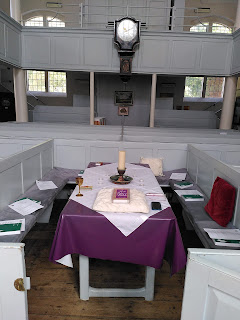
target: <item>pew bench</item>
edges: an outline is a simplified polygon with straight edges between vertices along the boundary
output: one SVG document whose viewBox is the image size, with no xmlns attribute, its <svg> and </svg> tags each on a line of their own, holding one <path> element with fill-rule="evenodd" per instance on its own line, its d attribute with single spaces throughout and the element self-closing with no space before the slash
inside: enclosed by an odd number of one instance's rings
<svg viewBox="0 0 240 320">
<path fill-rule="evenodd" d="M 36 222 L 41 223 L 48 223 L 50 218 L 54 200 L 56 199 L 70 179 L 73 180 L 78 176 L 79 170 L 71 169 L 59 168 L 55 167 L 48 172 L 41 180 L 49 181 L 53 181 L 58 188 L 54 189 L 46 190 L 39 190 L 36 184 L 33 185 L 23 194 L 16 199 L 17 200 L 21 199 L 25 197 L 39 201 L 45 207 L 29 215 L 23 216 L 13 210 L 7 206 L 0 210 L 0 221 L 8 220 L 12 220 L 25 218 L 25 231 L 15 235 L 11 235 L 1 236 L 0 242 L 21 242 L 27 234 L 35 224 Z"/>
<path fill-rule="evenodd" d="M 204 201 L 195 201 L 197 202 L 186 201 L 175 193 L 178 200 L 182 207 L 182 213 L 185 224 L 187 230 L 194 230 L 205 248 L 218 249 L 234 249 L 230 247 L 220 246 L 216 246 L 208 235 L 204 230 L 204 228 L 221 229 L 231 229 L 236 227 L 230 221 L 225 228 L 221 226 L 212 219 L 207 213 L 204 208 L 208 202 L 209 199 L 202 189 L 196 184 L 193 181 L 190 177 L 186 169 L 184 168 L 165 172 L 163 177 L 156 177 L 161 187 L 169 187 L 173 190 L 181 190 L 174 186 L 175 180 L 171 180 L 170 177 L 172 173 L 178 173 L 183 172 L 187 173 L 186 180 L 194 184 L 185 190 L 197 190 L 204 195 Z"/>
</svg>

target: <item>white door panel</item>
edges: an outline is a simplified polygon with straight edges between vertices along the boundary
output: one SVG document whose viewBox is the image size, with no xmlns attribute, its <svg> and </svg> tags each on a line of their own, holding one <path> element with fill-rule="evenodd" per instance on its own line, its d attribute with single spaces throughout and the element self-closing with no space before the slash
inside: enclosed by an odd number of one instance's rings
<svg viewBox="0 0 240 320">
<path fill-rule="evenodd" d="M 240 319 L 240 269 L 238 268 L 240 261 L 240 252 L 236 250 L 194 249 L 189 249 L 188 261 L 187 265 L 183 300 L 181 320 L 234 320 Z"/>
<path fill-rule="evenodd" d="M 27 295 L 27 289 L 30 289 L 30 285 L 29 278 L 26 278 L 25 264 L 24 255 L 24 244 L 20 243 L 0 243 L 0 310 L 0 320 L 28 320 Z M 25 287 L 25 291 L 20 291 L 15 288 L 15 286 L 23 290 Z M 23 279 L 23 287 L 21 284 L 21 279 Z"/>
</svg>

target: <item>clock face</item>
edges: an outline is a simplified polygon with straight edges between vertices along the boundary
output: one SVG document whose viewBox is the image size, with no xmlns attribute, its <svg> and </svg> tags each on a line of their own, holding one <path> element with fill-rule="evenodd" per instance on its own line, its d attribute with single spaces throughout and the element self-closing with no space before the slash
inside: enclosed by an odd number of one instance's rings
<svg viewBox="0 0 240 320">
<path fill-rule="evenodd" d="M 137 26 L 132 20 L 128 19 L 123 19 L 119 24 L 117 28 L 117 33 L 120 39 L 124 41 L 130 41 L 134 39 L 138 32 Z"/>
</svg>

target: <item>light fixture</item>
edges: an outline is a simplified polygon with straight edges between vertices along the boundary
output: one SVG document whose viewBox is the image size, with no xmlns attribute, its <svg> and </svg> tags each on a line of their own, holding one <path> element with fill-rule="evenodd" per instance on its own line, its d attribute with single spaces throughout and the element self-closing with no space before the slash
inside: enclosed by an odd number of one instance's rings
<svg viewBox="0 0 240 320">
<path fill-rule="evenodd" d="M 62 3 L 54 2 L 46 2 L 46 6 L 49 8 L 62 8 Z"/>
<path fill-rule="evenodd" d="M 209 13 L 210 12 L 210 8 L 198 8 L 193 10 L 195 11 L 193 12 L 198 13 Z"/>
</svg>

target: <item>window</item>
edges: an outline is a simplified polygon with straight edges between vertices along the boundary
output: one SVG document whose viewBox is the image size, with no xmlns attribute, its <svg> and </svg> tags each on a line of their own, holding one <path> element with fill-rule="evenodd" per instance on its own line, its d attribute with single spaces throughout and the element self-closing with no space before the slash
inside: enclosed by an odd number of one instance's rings
<svg viewBox="0 0 240 320">
<path fill-rule="evenodd" d="M 185 84 L 185 88 L 184 97 L 197 98 L 222 98 L 223 96 L 224 87 L 225 79 L 224 77 L 186 77 Z"/>
<path fill-rule="evenodd" d="M 190 32 L 204 32 L 221 33 L 232 33 L 233 31 L 233 29 L 232 28 L 222 24 L 217 23 L 213 23 L 206 22 L 202 23 L 195 25 L 190 28 Z"/>
<path fill-rule="evenodd" d="M 29 70 L 27 72 L 27 87 L 28 91 L 42 92 L 57 93 L 66 93 L 66 74 L 67 73 L 63 72 L 43 71 Z"/>
<path fill-rule="evenodd" d="M 38 16 L 30 18 L 26 21 L 25 21 L 24 25 L 26 26 L 35 27 L 65 27 L 65 22 L 57 18 L 50 16 Z"/>
</svg>

